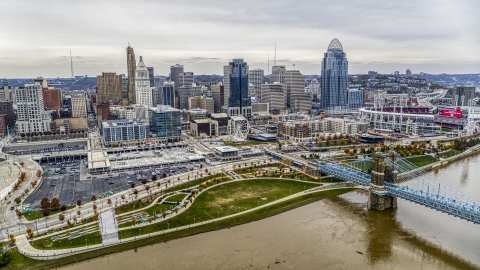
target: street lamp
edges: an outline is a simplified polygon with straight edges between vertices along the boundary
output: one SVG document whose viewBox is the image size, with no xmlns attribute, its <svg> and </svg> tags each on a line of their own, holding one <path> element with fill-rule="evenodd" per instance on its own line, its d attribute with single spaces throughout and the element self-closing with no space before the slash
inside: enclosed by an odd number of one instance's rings
<svg viewBox="0 0 480 270">
<path fill-rule="evenodd" d="M 86 243 L 86 248 L 87 246 L 87 239 L 85 239 Z"/>
<path fill-rule="evenodd" d="M 194 219 L 194 225 L 195 223 L 195 217 Z"/>
<path fill-rule="evenodd" d="M 169 231 L 169 223 L 167 221 L 168 229 Z"/>
</svg>

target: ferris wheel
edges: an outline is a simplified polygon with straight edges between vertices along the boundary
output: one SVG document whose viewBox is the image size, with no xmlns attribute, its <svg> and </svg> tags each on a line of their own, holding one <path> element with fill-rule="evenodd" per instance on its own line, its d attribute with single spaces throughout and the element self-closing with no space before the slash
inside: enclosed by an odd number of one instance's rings
<svg viewBox="0 0 480 270">
<path fill-rule="evenodd" d="M 232 116 L 228 123 L 227 130 L 227 131 L 230 136 L 231 140 L 234 142 L 245 141 L 250 131 L 250 125 L 248 121 L 245 117 L 241 116 Z"/>
</svg>

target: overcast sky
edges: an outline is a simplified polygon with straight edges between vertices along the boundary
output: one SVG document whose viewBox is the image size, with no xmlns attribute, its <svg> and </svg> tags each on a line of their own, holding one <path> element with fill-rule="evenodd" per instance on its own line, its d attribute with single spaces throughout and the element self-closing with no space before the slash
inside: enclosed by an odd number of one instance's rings
<svg viewBox="0 0 480 270">
<path fill-rule="evenodd" d="M 293 69 L 293 64 L 304 74 L 319 74 L 321 61 L 332 38 L 340 39 L 349 61 L 349 73 L 366 73 L 369 69 L 388 74 L 398 69 L 403 74 L 408 67 L 414 72 L 443 73 L 480 73 L 480 0 L 389 1 L 381 0 L 364 1 L 258 0 L 225 1 L 202 0 L 153 1 L 145 0 L 90 1 L 32 0 L 5 1 L 0 2 L 2 17 L 0 29 L 0 77 L 70 77 L 69 51 L 72 51 L 75 75 L 95 76 L 105 72 L 126 73 L 126 46 L 130 43 L 137 57 L 142 56 L 147 66 L 154 66 L 156 74 L 168 75 L 170 65 L 178 63 L 184 65 L 185 70 L 201 74 L 223 73 L 223 66 L 234 58 L 243 58 L 251 68 L 267 69 L 267 59 L 270 54 L 270 68 L 273 64 L 275 41 L 277 45 L 277 63 Z"/>
</svg>

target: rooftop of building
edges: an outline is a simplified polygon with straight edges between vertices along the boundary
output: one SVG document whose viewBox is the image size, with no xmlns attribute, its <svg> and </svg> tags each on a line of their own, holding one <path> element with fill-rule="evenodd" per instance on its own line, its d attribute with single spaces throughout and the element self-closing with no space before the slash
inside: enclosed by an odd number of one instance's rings
<svg viewBox="0 0 480 270">
<path fill-rule="evenodd" d="M 212 116 L 210 117 L 215 118 L 228 118 L 228 115 L 225 113 L 214 113 L 210 115 Z"/>
<path fill-rule="evenodd" d="M 219 147 L 214 147 L 215 150 L 219 152 L 225 153 L 230 152 L 237 152 L 238 150 L 237 148 L 230 146 L 217 146 Z"/>
<path fill-rule="evenodd" d="M 211 122 L 207 119 L 194 119 L 196 120 L 192 120 L 190 121 L 198 124 L 203 123 L 209 123 Z"/>
<path fill-rule="evenodd" d="M 129 125 L 144 125 L 146 124 L 144 120 L 139 118 L 137 119 L 125 119 L 107 120 L 103 120 L 102 123 L 102 127 L 104 128 L 120 126 Z"/>
<path fill-rule="evenodd" d="M 175 111 L 179 111 L 180 113 L 180 110 L 179 110 L 167 105 L 159 105 L 156 107 L 151 107 L 149 108 L 151 111 L 158 112 L 173 111 L 171 112 Z"/>
</svg>

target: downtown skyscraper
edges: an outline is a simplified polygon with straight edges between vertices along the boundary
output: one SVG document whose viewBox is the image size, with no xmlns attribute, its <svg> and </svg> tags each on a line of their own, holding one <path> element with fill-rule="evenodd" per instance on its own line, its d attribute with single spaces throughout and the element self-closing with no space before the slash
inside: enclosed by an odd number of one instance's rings
<svg viewBox="0 0 480 270">
<path fill-rule="evenodd" d="M 132 104 L 136 103 L 135 81 L 136 65 L 136 61 L 134 52 L 133 48 L 129 45 L 126 50 L 127 54 L 127 63 L 128 87 L 127 96 L 123 98 L 129 99 L 128 100 L 128 102 Z"/>
<path fill-rule="evenodd" d="M 149 107 L 153 107 L 152 100 L 152 88 L 154 88 L 150 86 L 149 72 L 141 56 L 136 70 L 135 84 L 136 100 L 136 104 L 143 105 Z"/>
<path fill-rule="evenodd" d="M 321 90 L 320 105 L 321 109 L 332 109 L 340 107 L 346 108 L 348 103 L 348 62 L 341 43 L 338 39 L 334 38 L 329 45 L 328 49 L 323 58 L 321 72 Z"/>
<path fill-rule="evenodd" d="M 238 115 L 242 115 L 246 117 L 251 117 L 251 99 L 249 95 L 248 88 L 248 83 L 249 65 L 241 59 L 233 59 L 233 62 L 229 62 L 229 65 L 224 66 L 224 107 L 223 111 L 227 113 L 228 116 Z"/>
</svg>

